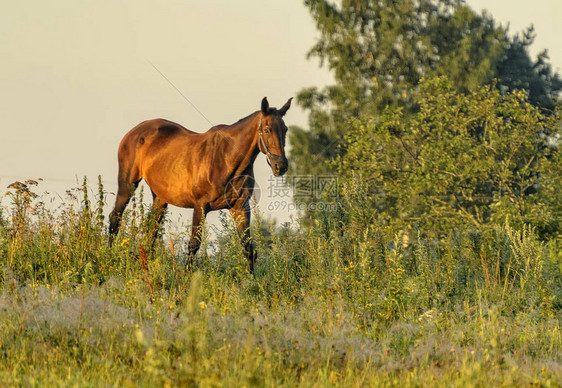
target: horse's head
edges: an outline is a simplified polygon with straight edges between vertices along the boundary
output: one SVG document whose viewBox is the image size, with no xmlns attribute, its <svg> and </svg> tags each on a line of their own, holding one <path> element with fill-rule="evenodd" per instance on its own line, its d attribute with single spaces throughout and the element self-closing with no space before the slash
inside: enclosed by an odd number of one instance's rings
<svg viewBox="0 0 562 388">
<path fill-rule="evenodd" d="M 281 109 L 270 108 L 266 97 L 264 97 L 261 103 L 260 122 L 258 129 L 259 135 L 259 141 L 258 146 L 261 152 L 265 154 L 275 176 L 282 176 L 288 169 L 289 162 L 285 155 L 285 143 L 287 128 L 282 118 L 290 107 L 292 98 L 291 97 Z"/>
</svg>

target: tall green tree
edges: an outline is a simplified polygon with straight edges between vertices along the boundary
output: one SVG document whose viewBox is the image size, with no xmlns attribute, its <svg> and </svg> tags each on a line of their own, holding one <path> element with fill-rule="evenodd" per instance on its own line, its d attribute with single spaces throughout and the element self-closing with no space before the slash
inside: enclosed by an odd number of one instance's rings
<svg viewBox="0 0 562 388">
<path fill-rule="evenodd" d="M 528 31 L 521 37 L 509 38 L 506 29 L 498 26 L 490 16 L 476 14 L 460 0 L 342 0 L 337 2 L 326 0 L 305 0 L 321 36 L 309 53 L 309 57 L 316 57 L 334 73 L 335 84 L 322 89 L 314 87 L 306 88 L 299 93 L 297 100 L 309 113 L 309 128 L 305 130 L 296 128 L 289 134 L 292 147 L 293 174 L 323 174 L 335 172 L 333 160 L 345 154 L 347 145 L 344 140 L 349 129 L 349 119 L 377 118 L 387 107 L 400 107 L 406 115 L 417 110 L 418 84 L 422 77 L 445 75 L 459 91 L 466 90 L 498 80 L 497 86 L 503 91 L 526 90 L 533 104 L 552 109 L 558 92 L 562 89 L 560 78 L 553 74 L 544 54 L 535 61 L 530 60 L 527 50 L 532 41 L 532 31 Z"/>
<path fill-rule="evenodd" d="M 536 60 L 532 60 L 529 54 L 529 49 L 535 38 L 534 29 L 531 25 L 527 30 L 510 38 L 504 52 L 503 58 L 498 64 L 496 72 L 496 76 L 498 80 L 498 87 L 502 90 L 524 90 L 528 93 L 530 102 L 534 105 L 539 107 L 547 112 L 554 110 L 559 94 L 562 89 L 562 80 L 558 74 L 553 73 L 551 65 L 548 62 L 548 53 L 545 49 L 537 56 Z"/>
<path fill-rule="evenodd" d="M 344 182 L 347 188 L 355 188 L 354 195 L 346 198 L 351 205 L 361 209 L 370 221 L 390 226 L 395 231 L 416 225 L 427 234 L 437 237 L 447 234 L 450 229 L 465 226 L 480 229 L 508 221 L 515 225 L 529 224 L 535 226 L 541 235 L 546 237 L 562 233 L 560 187 L 562 177 L 560 151 L 553 139 L 560 134 L 560 119 L 555 115 L 544 115 L 540 109 L 529 103 L 526 92 L 512 92 L 502 95 L 496 87 L 484 86 L 461 93 L 453 87 L 453 83 L 444 77 L 422 82 L 421 86 L 419 111 L 405 119 L 403 109 L 386 110 L 378 119 L 354 120 L 347 135 L 347 153 L 336 162 L 341 174 L 361 182 L 358 186 L 352 181 Z M 547 138 L 546 133 L 555 135 Z"/>
</svg>

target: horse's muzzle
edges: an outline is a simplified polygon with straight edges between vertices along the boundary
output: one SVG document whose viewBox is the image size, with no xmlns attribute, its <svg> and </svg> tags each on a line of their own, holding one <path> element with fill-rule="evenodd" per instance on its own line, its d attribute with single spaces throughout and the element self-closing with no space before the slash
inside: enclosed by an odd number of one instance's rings
<svg viewBox="0 0 562 388">
<path fill-rule="evenodd" d="M 288 159 L 284 156 L 279 156 L 271 154 L 269 159 L 273 174 L 276 176 L 281 176 L 287 172 L 289 165 Z"/>
</svg>

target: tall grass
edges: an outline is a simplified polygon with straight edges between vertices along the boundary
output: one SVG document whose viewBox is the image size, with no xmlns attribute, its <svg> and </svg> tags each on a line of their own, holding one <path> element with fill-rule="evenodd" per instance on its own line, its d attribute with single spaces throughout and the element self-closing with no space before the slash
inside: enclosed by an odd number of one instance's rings
<svg viewBox="0 0 562 388">
<path fill-rule="evenodd" d="M 220 235 L 214 240 L 205 239 L 192 273 L 186 273 L 187 241 L 185 234 L 164 234 L 151 252 L 145 234 L 151 228 L 150 211 L 137 196 L 123 216 L 123 227 L 112 246 L 108 245 L 104 212 L 105 192 L 100 180 L 94 194 L 86 184 L 69 192 L 66 205 L 51 211 L 33 192 L 35 182 L 16 183 L 9 188 L 0 217 L 0 379 L 4 385 L 95 386 L 157 385 L 172 386 L 342 386 L 529 385 L 559 386 L 562 379 L 562 333 L 560 327 L 562 291 L 562 257 L 560 241 L 540 242 L 530 228 L 516 230 L 506 224 L 485 235 L 474 230 L 457 230 L 441 241 L 424 241 L 421 235 L 406 244 L 401 236 L 358 218 L 341 223 L 341 212 L 322 214 L 312 227 L 268 223 L 259 213 L 254 215 L 253 238 L 259 254 L 254 277 L 249 274 L 232 219 L 224 216 Z"/>
</svg>

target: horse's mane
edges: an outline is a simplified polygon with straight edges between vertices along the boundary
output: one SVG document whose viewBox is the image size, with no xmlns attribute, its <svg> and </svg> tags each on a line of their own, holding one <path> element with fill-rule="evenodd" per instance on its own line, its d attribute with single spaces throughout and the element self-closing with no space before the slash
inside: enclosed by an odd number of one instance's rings
<svg viewBox="0 0 562 388">
<path fill-rule="evenodd" d="M 236 128 L 239 125 L 243 123 L 253 117 L 257 112 L 253 112 L 255 113 L 252 113 L 247 116 L 240 119 L 236 122 L 232 124 L 228 125 L 226 124 L 220 124 L 212 127 L 207 131 L 210 132 L 214 132 L 219 130 L 223 130 L 232 128 Z"/>
</svg>

